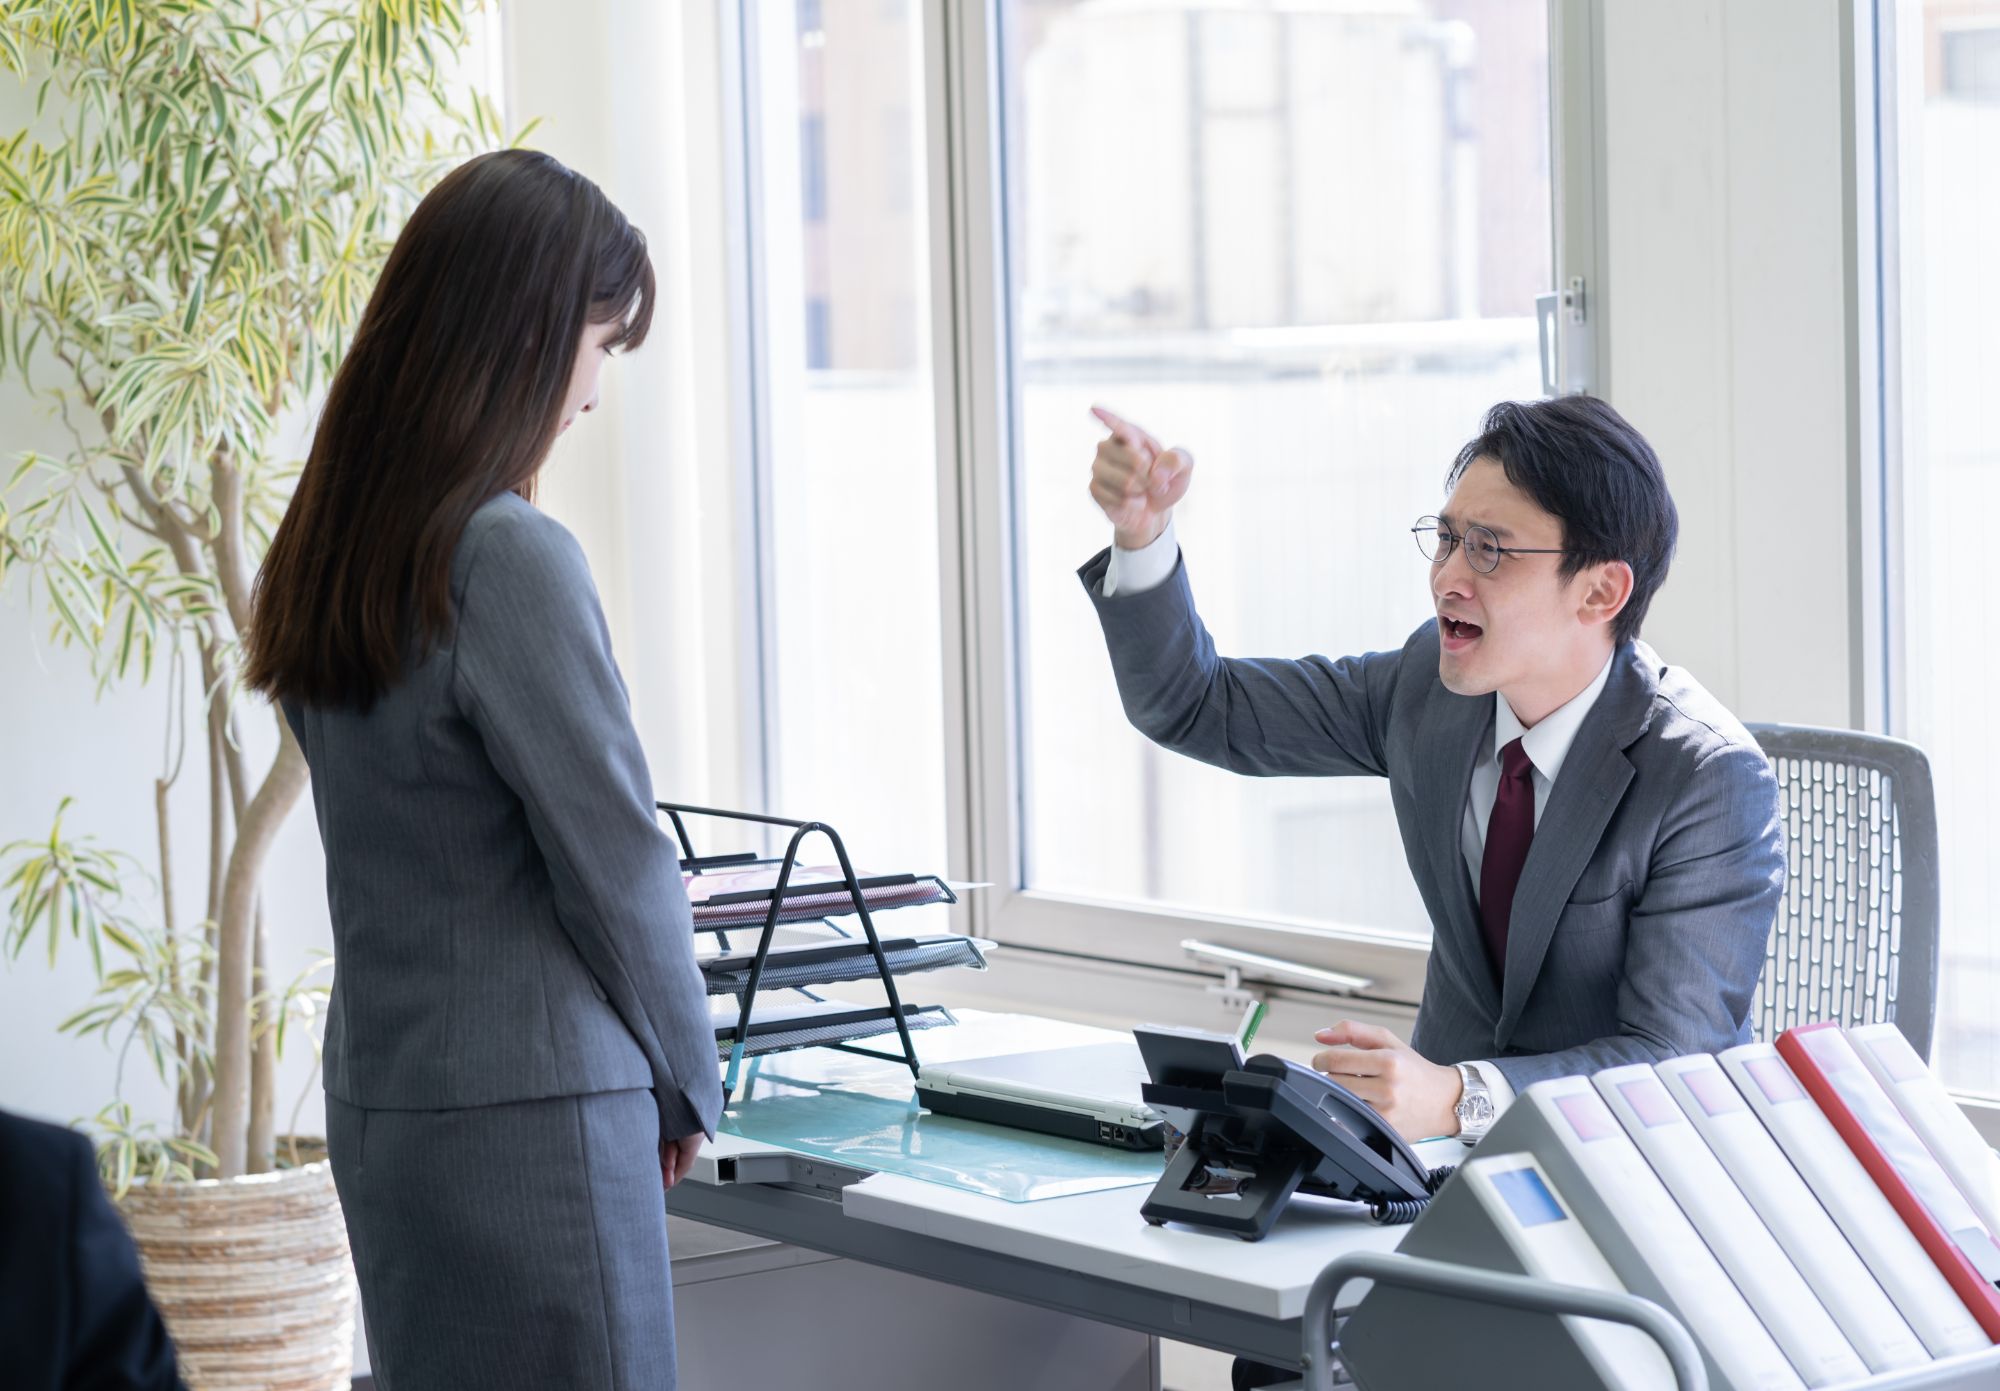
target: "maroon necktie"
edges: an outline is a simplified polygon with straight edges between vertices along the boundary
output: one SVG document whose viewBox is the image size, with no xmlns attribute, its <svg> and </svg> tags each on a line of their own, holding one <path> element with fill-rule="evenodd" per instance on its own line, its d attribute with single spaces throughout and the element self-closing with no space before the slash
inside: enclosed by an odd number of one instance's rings
<svg viewBox="0 0 2000 1391">
<path fill-rule="evenodd" d="M 1501 749 L 1502 774 L 1489 820 L 1482 860 L 1480 902 L 1483 936 L 1497 979 L 1503 979 L 1511 911 L 1519 878 L 1533 838 L 1535 802 L 1531 762 L 1519 737 Z"/>
</svg>

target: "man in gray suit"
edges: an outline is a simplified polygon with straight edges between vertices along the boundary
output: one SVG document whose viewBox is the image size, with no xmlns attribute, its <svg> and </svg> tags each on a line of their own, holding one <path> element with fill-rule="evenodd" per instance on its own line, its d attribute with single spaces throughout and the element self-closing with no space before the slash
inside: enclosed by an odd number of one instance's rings
<svg viewBox="0 0 2000 1391">
<path fill-rule="evenodd" d="M 1165 748 L 1250 776 L 1387 777 L 1409 864 L 1435 928 L 1428 972 L 1412 1039 L 1347 1020 L 1320 1032 L 1316 1064 L 1368 1101 L 1404 1135 L 1478 1137 L 1518 1089 L 1540 1079 L 1724 1048 L 1749 1040 L 1748 1015 L 1785 874 L 1775 781 L 1759 747 L 1717 699 L 1638 640 L 1641 622 L 1673 556 L 1678 520 L 1654 451 L 1610 406 L 1585 396 L 1496 406 L 1449 470 L 1445 508 L 1414 529 L 1430 568 L 1436 614 L 1395 650 L 1339 659 L 1221 659 L 1198 616 L 1170 516 L 1189 485 L 1193 459 L 1106 411 L 1090 489 L 1114 525 L 1114 545 L 1079 572 L 1101 618 L 1124 708 L 1133 725 Z"/>
</svg>

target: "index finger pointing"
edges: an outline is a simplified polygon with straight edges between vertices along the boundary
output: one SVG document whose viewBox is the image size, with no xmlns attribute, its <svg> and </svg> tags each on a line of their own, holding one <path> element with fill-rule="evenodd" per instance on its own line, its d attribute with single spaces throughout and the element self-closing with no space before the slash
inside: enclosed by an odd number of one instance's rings
<svg viewBox="0 0 2000 1391">
<path fill-rule="evenodd" d="M 1090 409 L 1095 418 L 1115 435 L 1126 437 L 1133 433 L 1134 427 L 1114 412 L 1100 405 L 1093 405 Z"/>
<path fill-rule="evenodd" d="M 1160 452 L 1160 446 L 1144 429 L 1101 406 L 1092 406 L 1092 413 L 1111 433 L 1123 443 L 1141 454 L 1148 463 Z"/>
</svg>

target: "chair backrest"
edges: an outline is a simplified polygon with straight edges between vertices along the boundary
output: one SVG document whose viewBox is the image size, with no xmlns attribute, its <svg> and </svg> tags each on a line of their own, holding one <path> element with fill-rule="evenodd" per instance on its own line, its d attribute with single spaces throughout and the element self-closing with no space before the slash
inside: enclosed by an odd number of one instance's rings
<svg viewBox="0 0 2000 1391">
<path fill-rule="evenodd" d="M 1767 724 L 1748 727 L 1772 762 L 1779 788 L 1789 873 L 1752 1016 L 1758 1038 L 1769 1039 L 1793 1025 L 1827 1019 L 1846 1025 L 1892 1021 L 1926 1060 L 1930 1057 L 1939 977 L 1939 882 L 1937 826 L 1931 773 L 1925 754 L 1911 743 L 1854 731 Z"/>
</svg>

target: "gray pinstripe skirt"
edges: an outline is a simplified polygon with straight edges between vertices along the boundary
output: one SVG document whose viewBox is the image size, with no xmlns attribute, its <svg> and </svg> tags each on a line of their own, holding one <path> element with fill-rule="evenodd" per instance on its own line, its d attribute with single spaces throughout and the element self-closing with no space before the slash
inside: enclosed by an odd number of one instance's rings
<svg viewBox="0 0 2000 1391">
<path fill-rule="evenodd" d="M 673 1391 L 675 1366 L 669 1257 L 658 1157 L 658 1110 L 650 1091 L 630 1090 L 443 1111 L 372 1110 L 326 1098 L 330 1159 L 352 1246 L 373 1373 L 380 1391 L 434 1391 L 438 1388 L 602 1388 L 606 1391 Z"/>
</svg>

